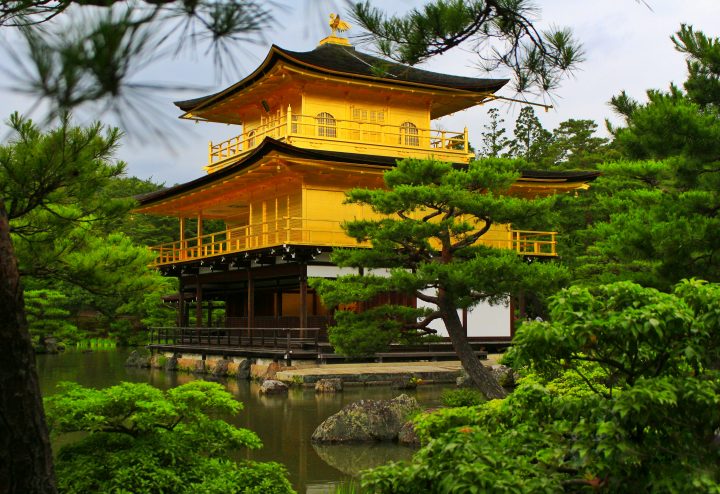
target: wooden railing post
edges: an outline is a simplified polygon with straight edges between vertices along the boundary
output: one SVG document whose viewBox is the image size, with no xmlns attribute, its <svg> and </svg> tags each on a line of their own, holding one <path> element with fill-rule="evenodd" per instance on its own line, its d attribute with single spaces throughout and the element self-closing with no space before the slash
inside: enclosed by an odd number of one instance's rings
<svg viewBox="0 0 720 494">
<path fill-rule="evenodd" d="M 467 127 L 466 127 L 464 127 L 464 149 L 465 153 L 468 153 L 469 151 L 468 129 Z"/>
<path fill-rule="evenodd" d="M 292 134 L 292 112 L 291 105 L 288 105 L 286 117 L 287 117 L 287 121 L 286 123 L 287 127 L 286 131 L 287 139 L 288 144 L 290 141 L 290 137 Z"/>
</svg>

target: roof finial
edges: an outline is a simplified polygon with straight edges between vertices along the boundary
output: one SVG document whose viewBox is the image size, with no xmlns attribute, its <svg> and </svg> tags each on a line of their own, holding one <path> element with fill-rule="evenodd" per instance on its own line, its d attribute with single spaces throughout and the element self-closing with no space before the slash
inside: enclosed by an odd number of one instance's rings
<svg viewBox="0 0 720 494">
<path fill-rule="evenodd" d="M 347 23 L 341 19 L 339 14 L 332 13 L 329 15 L 330 19 L 329 24 L 331 28 L 331 36 L 335 37 L 337 35 L 337 31 L 342 32 L 349 30 L 351 26 Z"/>
<path fill-rule="evenodd" d="M 320 45 L 328 43 L 349 46 L 351 46 L 347 38 L 337 36 L 337 32 L 344 32 L 350 29 L 351 26 L 346 22 L 341 19 L 339 14 L 331 13 L 329 16 L 330 19 L 329 24 L 331 28 L 331 35 L 320 41 Z"/>
</svg>

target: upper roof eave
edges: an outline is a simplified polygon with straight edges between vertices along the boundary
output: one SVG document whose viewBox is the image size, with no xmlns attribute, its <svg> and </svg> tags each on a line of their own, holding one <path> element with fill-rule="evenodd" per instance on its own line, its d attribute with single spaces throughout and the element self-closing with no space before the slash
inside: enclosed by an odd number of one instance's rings
<svg viewBox="0 0 720 494">
<path fill-rule="evenodd" d="M 395 85 L 424 88 L 443 91 L 459 92 L 471 95 L 494 93 L 507 83 L 509 79 L 481 79 L 441 74 L 391 62 L 360 52 L 352 53 L 348 50 L 356 51 L 351 47 L 328 44 L 322 45 L 309 52 L 291 52 L 273 44 L 267 55 L 259 67 L 245 78 L 223 90 L 209 95 L 187 100 L 177 101 L 173 103 L 187 114 L 205 107 L 245 88 L 268 72 L 280 59 L 301 67 L 333 75 L 345 76 L 378 82 L 385 84 L 390 82 Z M 397 79 L 390 79 L 360 72 L 357 68 L 363 65 L 372 66 L 367 60 L 376 60 L 380 63 L 388 64 L 393 70 L 401 68 L 417 80 Z M 336 67 L 324 66 L 319 63 L 328 63 L 332 57 L 318 57 L 320 51 L 342 56 L 349 70 L 342 70 Z M 437 79 L 434 84 L 422 79 Z M 351 63 L 347 64 L 348 60 L 355 63 L 355 71 Z M 448 83 L 442 84 L 443 77 Z M 371 70 L 363 67 L 365 71 Z"/>
</svg>

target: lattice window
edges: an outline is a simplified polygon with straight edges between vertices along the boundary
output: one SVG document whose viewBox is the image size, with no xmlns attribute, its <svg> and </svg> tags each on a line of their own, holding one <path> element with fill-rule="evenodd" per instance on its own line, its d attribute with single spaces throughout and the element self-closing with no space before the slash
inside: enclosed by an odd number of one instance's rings
<svg viewBox="0 0 720 494">
<path fill-rule="evenodd" d="M 333 138 L 337 137 L 337 130 L 336 121 L 334 117 L 330 114 L 326 112 L 322 112 L 316 116 L 317 128 L 318 136 L 323 137 L 329 137 Z"/>
<path fill-rule="evenodd" d="M 404 122 L 400 127 L 400 144 L 403 144 L 407 146 L 419 146 L 419 134 L 418 129 L 416 125 L 410 122 Z"/>
<path fill-rule="evenodd" d="M 352 114 L 353 120 L 365 122 L 377 123 L 381 124 L 385 122 L 385 111 L 383 110 L 361 108 L 353 107 Z"/>
</svg>

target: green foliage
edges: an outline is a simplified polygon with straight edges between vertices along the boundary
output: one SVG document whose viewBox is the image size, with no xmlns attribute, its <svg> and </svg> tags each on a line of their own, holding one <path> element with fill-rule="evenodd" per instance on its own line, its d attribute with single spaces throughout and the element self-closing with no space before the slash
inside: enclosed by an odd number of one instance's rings
<svg viewBox="0 0 720 494">
<path fill-rule="evenodd" d="M 468 388 L 460 388 L 456 389 L 447 389 L 443 390 L 441 397 L 442 404 L 447 407 L 465 407 L 478 405 L 485 400 L 484 396 L 476 390 Z"/>
<path fill-rule="evenodd" d="M 217 383 L 195 381 L 164 392 L 147 384 L 126 383 L 100 390 L 86 388 L 73 383 L 62 383 L 59 393 L 46 399 L 46 411 L 52 433 L 84 432 L 82 438 L 61 448 L 57 457 L 56 469 L 60 491 L 69 493 L 106 492 L 159 493 L 164 492 L 193 493 L 198 492 L 217 493 L 232 492 L 281 494 L 293 492 L 281 464 L 246 461 L 235 462 L 229 457 L 240 448 L 261 448 L 261 441 L 253 432 L 235 427 L 216 417 L 237 414 L 243 407 Z"/>
<path fill-rule="evenodd" d="M 47 335 L 52 335 L 65 343 L 75 342 L 79 336 L 77 327 L 68 320 L 70 313 L 67 309 L 68 299 L 63 293 L 54 290 L 43 289 L 39 290 L 28 290 L 24 292 L 26 314 L 30 333 L 35 341 Z"/>
<path fill-rule="evenodd" d="M 710 38 L 684 25 L 674 38 L 677 49 L 686 55 L 689 72 L 684 91 L 672 84 L 667 91 L 648 90 L 646 103 L 638 102 L 623 92 L 611 100 L 612 107 L 625 121 L 624 127 L 610 128 L 615 138 L 614 147 L 632 161 L 603 164 L 599 168 L 604 174 L 590 190 L 581 213 L 569 214 L 559 219 L 561 232 L 572 232 L 565 258 L 576 267 L 575 276 L 584 282 L 595 283 L 629 280 L 666 290 L 683 278 L 699 277 L 712 281 L 720 281 L 720 261 L 716 254 L 720 248 L 720 238 L 716 233 L 720 227 L 720 170 L 718 158 L 720 152 L 719 93 L 715 90 L 720 72 L 717 61 L 718 40 Z"/>
<path fill-rule="evenodd" d="M 486 131 L 482 133 L 483 141 L 479 156 L 485 158 L 499 158 L 503 156 L 510 141 L 505 136 L 505 130 L 502 126 L 504 120 L 499 117 L 499 110 L 495 108 L 488 109 L 488 115 L 490 122 L 484 127 Z"/>
<path fill-rule="evenodd" d="M 81 311 L 98 313 L 96 323 L 103 335 L 110 326 L 121 336 L 121 343 L 132 343 L 142 318 L 154 311 L 156 319 L 160 314 L 158 306 L 162 294 L 172 291 L 173 285 L 148 266 L 154 256 L 146 247 L 138 246 L 126 235 L 117 231 L 126 229 L 140 241 L 148 240 L 150 227 L 142 227 L 127 214 L 136 202 L 129 196 L 136 192 L 156 188 L 153 184 L 122 178 L 125 164 L 114 161 L 113 156 L 121 135 L 115 128 L 107 130 L 98 124 L 83 128 L 73 126 L 67 116 L 55 128 L 44 132 L 32 122 L 14 114 L 9 121 L 14 133 L 7 144 L 0 147 L 0 194 L 7 208 L 14 247 L 24 283 L 29 290 L 44 294 L 45 306 L 66 311 L 63 317 L 73 316 Z M 87 328 L 75 333 L 69 323 L 58 325 L 61 316 L 49 314 L 46 309 L 42 316 L 50 319 L 42 330 L 39 317 L 30 322 L 36 330 L 70 340 L 97 335 L 87 333 Z M 39 311 L 43 297 L 35 300 L 30 293 L 31 310 Z M 51 302 L 46 296 L 52 292 L 54 297 Z"/>
<path fill-rule="evenodd" d="M 617 159 L 621 156 L 613 147 L 608 144 L 608 139 L 596 136 L 597 124 L 591 120 L 570 119 L 559 124 L 557 128 L 553 130 L 551 141 L 545 151 L 545 156 L 540 159 L 545 169 L 584 170 L 597 168 L 599 164 Z"/>
<path fill-rule="evenodd" d="M 509 147 L 508 156 L 523 159 L 533 167 L 538 168 L 542 158 L 547 153 L 548 147 L 552 141 L 552 134 L 543 127 L 536 115 L 532 106 L 525 106 L 521 110 L 516 121 L 514 131 L 514 138 L 508 144 Z"/>
<path fill-rule="evenodd" d="M 503 400 L 495 400 L 472 407 L 445 409 L 415 418 L 415 429 L 424 445 L 409 464 L 391 464 L 364 475 L 362 484 L 371 492 L 587 492 L 594 490 L 610 492 L 720 492 L 720 453 L 715 438 L 720 426 L 720 380 L 717 372 L 720 326 L 720 286 L 698 281 L 684 281 L 670 294 L 624 282 L 590 289 L 574 287 L 564 290 L 551 300 L 551 321 L 526 323 L 518 330 L 511 358 L 526 373 L 513 393 Z"/>
</svg>

